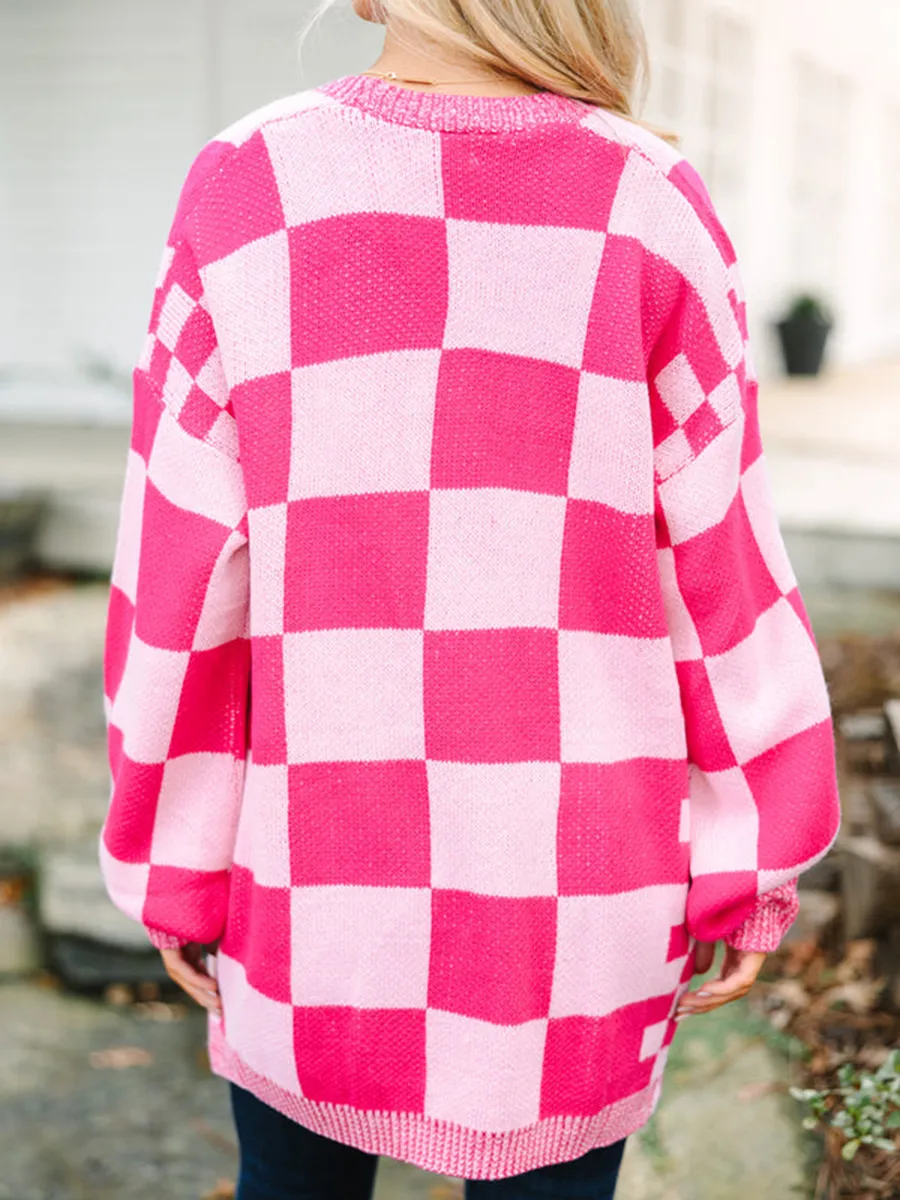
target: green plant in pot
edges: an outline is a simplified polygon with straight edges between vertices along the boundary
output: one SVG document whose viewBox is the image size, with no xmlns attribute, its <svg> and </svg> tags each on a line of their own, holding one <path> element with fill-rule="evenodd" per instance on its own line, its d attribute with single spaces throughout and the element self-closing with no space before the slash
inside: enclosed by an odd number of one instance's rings
<svg viewBox="0 0 900 1200">
<path fill-rule="evenodd" d="M 793 376 L 817 376 L 821 371 L 827 342 L 834 325 L 834 321 L 830 309 L 820 300 L 811 294 L 802 294 L 794 300 L 785 318 L 777 323 L 786 372 Z"/>
</svg>

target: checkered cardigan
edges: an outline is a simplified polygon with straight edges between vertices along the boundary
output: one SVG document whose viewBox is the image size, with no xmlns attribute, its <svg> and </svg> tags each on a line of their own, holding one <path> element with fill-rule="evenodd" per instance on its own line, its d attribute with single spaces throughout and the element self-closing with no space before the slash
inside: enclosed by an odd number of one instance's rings
<svg viewBox="0 0 900 1200">
<path fill-rule="evenodd" d="M 772 950 L 796 913 L 795 878 L 833 843 L 839 821 L 828 698 L 810 628 L 776 523 L 761 451 L 744 307 L 732 248 L 695 173 L 672 149 L 624 119 L 551 93 L 493 98 L 416 93 L 370 76 L 345 76 L 242 120 L 201 152 L 185 185 L 163 261 L 147 342 L 135 374 L 134 420 L 109 612 L 105 683 L 114 787 L 100 854 L 111 897 L 163 946 L 215 942 L 224 1017 L 210 1021 L 213 1068 L 319 1133 L 454 1175 L 497 1178 L 575 1156 L 629 1134 L 652 1114 L 697 939 Z"/>
</svg>

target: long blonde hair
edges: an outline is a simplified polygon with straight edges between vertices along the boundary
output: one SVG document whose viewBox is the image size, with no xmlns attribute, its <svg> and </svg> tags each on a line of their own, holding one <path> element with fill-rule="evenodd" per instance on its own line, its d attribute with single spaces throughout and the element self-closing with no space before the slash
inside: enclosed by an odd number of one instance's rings
<svg viewBox="0 0 900 1200">
<path fill-rule="evenodd" d="M 468 56 L 488 68 L 546 90 L 597 105 L 635 121 L 635 105 L 641 102 L 647 79 L 647 51 L 642 25 L 631 0 L 377 0 L 377 9 L 391 24 L 392 34 L 412 48 L 422 49 L 416 40 L 422 38 Z M 337 1 L 320 0 L 301 32 L 301 42 L 318 21 Z"/>
</svg>

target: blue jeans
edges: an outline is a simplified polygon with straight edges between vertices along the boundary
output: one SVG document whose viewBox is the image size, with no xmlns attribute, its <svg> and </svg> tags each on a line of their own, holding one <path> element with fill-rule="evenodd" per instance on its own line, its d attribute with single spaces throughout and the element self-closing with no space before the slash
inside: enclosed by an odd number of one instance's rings
<svg viewBox="0 0 900 1200">
<path fill-rule="evenodd" d="M 378 1157 L 316 1134 L 269 1107 L 248 1092 L 232 1084 L 232 1105 L 241 1153 L 241 1168 L 236 1200 L 371 1200 Z M 501 1180 L 466 1182 L 466 1200 L 612 1200 L 614 1193 L 626 1139 L 597 1149 L 574 1161 L 545 1167 Z"/>
</svg>

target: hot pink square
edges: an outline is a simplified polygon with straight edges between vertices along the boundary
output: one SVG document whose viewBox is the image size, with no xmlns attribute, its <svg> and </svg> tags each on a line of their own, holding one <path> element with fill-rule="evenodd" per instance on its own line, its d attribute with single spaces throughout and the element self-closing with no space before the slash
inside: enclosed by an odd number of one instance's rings
<svg viewBox="0 0 900 1200">
<path fill-rule="evenodd" d="M 231 401 L 240 430 L 241 461 L 244 472 L 248 503 L 251 508 L 285 501 L 287 497 L 291 454 L 290 430 L 293 424 L 291 372 L 283 371 L 247 381 L 233 388 L 230 393 Z M 280 437 L 271 437 L 272 429 L 280 430 Z"/>
<path fill-rule="evenodd" d="M 738 495 L 720 523 L 697 536 L 674 547 L 676 569 L 681 593 L 690 612 L 705 656 L 720 655 L 741 643 L 752 631 L 758 618 L 779 600 L 781 593 L 759 552 L 742 500 Z"/>
<path fill-rule="evenodd" d="M 198 264 L 202 268 L 212 261 L 223 258 L 248 243 L 272 233 L 284 225 L 284 218 L 277 184 L 263 136 L 259 131 L 235 152 L 222 155 L 214 171 L 208 175 L 201 204 L 203 218 L 192 222 L 192 243 Z"/>
<path fill-rule="evenodd" d="M 424 759 L 386 762 L 308 763 L 289 767 L 289 830 L 291 853 L 291 881 L 294 885 L 343 884 L 406 887 L 428 887 L 430 880 L 430 852 L 428 784 Z"/>
<path fill-rule="evenodd" d="M 173 348 L 176 356 L 190 375 L 196 379 L 207 362 L 217 349 L 217 340 L 214 326 L 209 312 L 197 303 L 192 308 L 181 330 L 176 344 Z"/>
<path fill-rule="evenodd" d="M 285 629 L 290 632 L 334 628 L 421 628 L 424 620 L 426 569 L 428 554 L 428 495 L 427 491 L 310 498 L 289 502 L 287 514 L 285 592 Z"/>
<path fill-rule="evenodd" d="M 476 349 L 462 348 L 443 351 L 439 371 L 432 451 L 431 483 L 434 488 L 504 487 L 565 495 L 580 374 L 571 368 L 543 360 Z"/>
<path fill-rule="evenodd" d="M 657 566 L 654 522 L 650 515 L 631 515 L 592 501 L 569 499 L 567 506 L 561 565 L 559 628 L 626 635 L 636 637 L 663 637 L 667 629 Z"/>
<path fill-rule="evenodd" d="M 437 888 L 432 892 L 432 932 L 428 1006 L 502 1025 L 512 1025 L 547 1017 L 549 1008 L 556 937 L 556 898 L 548 896 L 512 898 L 495 897 Z"/>
<path fill-rule="evenodd" d="M 251 642 L 252 672 L 251 676 L 252 700 L 250 711 L 250 742 L 254 761 L 261 764 L 281 764 L 287 761 L 285 718 L 283 644 L 281 636 L 254 637 Z"/>
<path fill-rule="evenodd" d="M 158 801 L 163 774 L 163 765 L 134 763 L 125 755 L 120 758 L 105 828 L 105 843 L 110 853 L 122 863 L 140 863 L 149 861 Z"/>
<path fill-rule="evenodd" d="M 295 227 L 290 230 L 291 294 L 293 365 L 297 367 L 342 357 L 406 349 L 423 349 L 441 345 L 447 311 L 447 248 L 445 224 L 442 219 L 386 213 L 354 213 Z M 415 295 L 415 303 L 393 305 L 384 301 L 392 294 Z"/>
<path fill-rule="evenodd" d="M 294 1008 L 294 1050 L 297 1072 L 304 1096 L 313 1101 L 384 1112 L 422 1113 L 424 1107 L 426 1072 L 426 1029 L 424 1009 L 402 1010 L 361 1009 L 317 1006 Z"/>
<path fill-rule="evenodd" d="M 687 927 L 692 937 L 700 941 L 717 941 L 730 933 L 748 917 L 757 900 L 757 872 L 745 871 L 727 871 L 698 875 L 692 879 L 687 901 Z"/>
<path fill-rule="evenodd" d="M 513 1026 L 495 1024 L 429 1008 L 427 1015 L 427 1077 L 425 1110 L 428 1117 L 487 1132 L 499 1132 L 533 1125 L 539 1118 L 542 1067 L 547 1023 L 543 1019 Z"/>
<path fill-rule="evenodd" d="M 190 653 L 158 649 L 147 644 L 135 633 L 130 640 L 124 672 L 111 709 L 111 724 L 124 732 L 123 751 L 135 762 L 150 763 L 163 762 L 169 757 L 172 734 L 178 710 L 179 698 L 190 659 Z"/>
<path fill-rule="evenodd" d="M 427 1006 L 432 897 L 428 888 L 335 885 L 295 887 L 291 890 L 292 929 L 291 963 L 293 1004 L 302 1005 L 346 1005 L 354 1008 L 407 1009 Z"/>
<path fill-rule="evenodd" d="M 519 629 L 475 630 L 425 633 L 424 662 L 425 755 L 429 758 L 468 762 L 558 761 L 560 741 L 557 636 L 555 629 Z"/>
<path fill-rule="evenodd" d="M 688 792 L 688 775 L 683 763 L 675 760 L 639 759 L 614 764 L 563 764 L 557 845 L 560 894 L 613 894 L 639 888 L 651 880 L 655 884 L 680 883 L 688 879 L 688 845 L 678 840 L 682 803 Z M 634 828 L 643 830 L 640 853 L 633 852 Z"/>
<path fill-rule="evenodd" d="M 508 222 L 524 225 L 565 226 L 605 230 L 627 155 L 625 147 L 575 123 L 543 127 L 542 136 L 531 141 L 527 155 L 519 156 L 504 138 L 474 138 L 445 133 L 441 139 L 441 165 L 446 216 L 469 220 Z M 579 170 L 570 174 L 564 187 L 547 187 L 545 181 L 553 176 L 561 160 L 578 160 Z"/>
<path fill-rule="evenodd" d="M 675 663 L 680 685 L 684 714 L 689 757 L 696 766 L 705 771 L 718 771 L 725 770 L 735 765 L 737 761 L 728 739 L 710 682 L 706 664 L 702 659 Z"/>
<path fill-rule="evenodd" d="M 110 590 L 106 630 L 104 642 L 104 695 L 112 700 L 116 696 L 124 671 L 134 623 L 134 606 L 132 602 L 121 589 L 113 585 Z"/>
<path fill-rule="evenodd" d="M 835 771 L 834 735 L 830 720 L 826 719 L 784 741 L 745 765 L 744 772 L 760 812 L 759 869 L 772 870 L 801 864 L 822 853 L 834 836 L 840 817 Z M 789 821 L 782 815 L 794 789 L 793 781 L 802 778 L 821 780 L 821 785 L 795 820 Z"/>
<path fill-rule="evenodd" d="M 620 1011 L 600 1018 L 574 1017 L 551 1020 L 548 1025 L 542 1084 L 541 1118 L 571 1116 L 591 1116 L 647 1087 L 651 1082 L 654 1057 L 640 1058 L 646 1027 L 668 1017 L 669 996 L 628 1006 Z M 603 1069 L 593 1073 L 572 1069 L 572 1063 L 602 1062 Z"/>
<path fill-rule="evenodd" d="M 195 385 L 190 391 L 184 405 L 179 414 L 179 424 L 191 435 L 201 441 L 206 438 L 210 430 L 221 414 L 221 409 L 208 395 Z"/>
<path fill-rule="evenodd" d="M 214 942 L 221 936 L 225 923 L 229 892 L 229 871 L 201 871 L 153 864 L 150 868 L 145 903 L 141 919 L 146 926 L 164 931 L 190 929 L 195 940 L 205 944 Z"/>
<path fill-rule="evenodd" d="M 191 652 L 183 684 L 168 757 L 204 752 L 229 753 L 243 758 L 245 744 L 245 730 L 250 662 L 249 642 L 241 638 L 210 650 Z"/>
<path fill-rule="evenodd" d="M 646 377 L 641 320 L 641 286 L 643 250 L 638 239 L 616 237 L 607 235 L 600 269 L 597 274 L 588 324 L 582 365 L 584 369 L 606 377 L 645 383 Z"/>
<path fill-rule="evenodd" d="M 202 607 L 206 588 L 228 532 L 218 523 L 171 503 L 148 478 L 145 491 L 136 619 L 136 633 L 148 644 L 168 650 L 187 650 L 191 648 Z M 183 552 L 184 546 L 190 546 L 190 556 Z"/>
<path fill-rule="evenodd" d="M 292 955 L 290 892 L 289 888 L 272 888 L 259 885 L 249 870 L 236 865 L 231 870 L 230 892 L 227 920 L 221 946 L 222 952 L 244 965 L 248 983 L 259 992 L 278 1002 L 291 1003 L 290 978 Z"/>
</svg>

